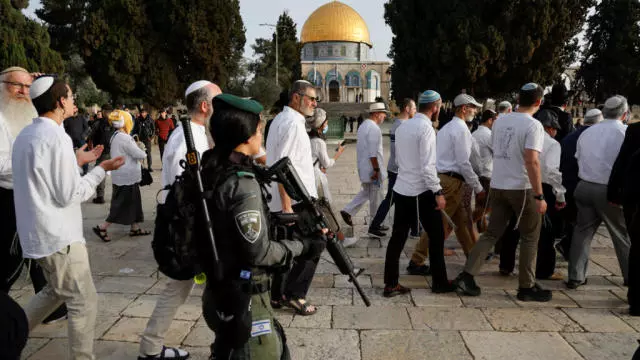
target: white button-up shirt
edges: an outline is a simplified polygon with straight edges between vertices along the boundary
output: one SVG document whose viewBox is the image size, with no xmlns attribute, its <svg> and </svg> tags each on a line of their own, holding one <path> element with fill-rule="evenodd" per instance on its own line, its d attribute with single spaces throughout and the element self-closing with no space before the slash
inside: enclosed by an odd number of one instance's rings
<svg viewBox="0 0 640 360">
<path fill-rule="evenodd" d="M 398 127 L 395 133 L 396 141 L 396 161 L 398 165 L 398 175 L 393 190 L 398 193 L 405 196 L 416 196 L 429 190 L 435 192 L 442 190 L 436 168 L 436 135 L 430 119 L 425 115 L 421 113 L 416 113 L 414 117 L 406 121 Z"/>
<path fill-rule="evenodd" d="M 132 137 L 126 133 L 121 131 L 116 131 L 111 139 L 110 150 L 111 159 L 122 155 L 125 159 L 125 164 L 118 169 L 111 171 L 112 184 L 120 186 L 132 185 L 141 181 L 141 167 L 140 160 L 145 159 L 146 157 L 146 153 L 138 147 Z"/>
<path fill-rule="evenodd" d="M 14 140 L 5 118 L 0 111 L 0 187 L 7 189 L 13 189 L 12 172 L 12 166 L 11 162 L 12 154 L 12 148 Z"/>
<path fill-rule="evenodd" d="M 277 115 L 272 121 L 268 134 L 266 143 L 267 161 L 266 159 L 267 166 L 271 166 L 279 160 L 285 157 L 289 157 L 302 182 L 310 196 L 317 198 L 317 189 L 316 189 L 310 140 L 305 127 L 305 119 L 303 115 L 286 105 L 282 112 Z M 268 205 L 271 212 L 278 212 L 282 211 L 282 204 L 278 188 L 278 184 L 274 182 L 270 187 L 270 191 L 272 198 Z"/>
<path fill-rule="evenodd" d="M 607 185 L 613 165 L 617 157 L 624 139 L 627 126 L 618 120 L 605 120 L 597 124 L 591 126 L 581 134 L 578 140 L 576 152 L 575 156 L 578 161 L 579 171 L 579 178 L 583 180 L 599 184 Z"/>
<path fill-rule="evenodd" d="M 561 150 L 560 144 L 547 133 L 545 131 L 544 138 L 543 149 L 540 155 L 540 163 L 542 183 L 552 186 L 554 194 L 557 202 L 565 202 L 565 196 L 566 190 L 562 184 L 562 175 L 559 169 L 560 164 Z"/>
<path fill-rule="evenodd" d="M 357 162 L 359 177 L 361 183 L 372 183 L 373 167 L 371 162 L 371 158 L 377 158 L 378 165 L 380 169 L 378 182 L 383 182 L 386 176 L 386 172 L 384 163 L 382 139 L 382 135 L 380 127 L 371 119 L 366 119 L 359 127 L 357 133 L 357 144 L 356 148 L 357 154 Z"/>
<path fill-rule="evenodd" d="M 180 165 L 181 160 L 186 160 L 186 155 L 187 149 L 186 140 L 184 136 L 184 130 L 180 122 L 179 125 L 173 132 L 169 138 L 164 151 L 162 161 L 161 183 L 162 187 L 173 184 L 177 176 L 181 175 L 184 170 Z M 200 157 L 206 151 L 210 148 L 205 126 L 190 122 L 194 144 Z M 167 191 L 162 191 L 159 201 L 161 204 L 165 202 Z"/>
<path fill-rule="evenodd" d="M 472 136 L 467 126 L 463 120 L 455 116 L 451 121 L 446 124 L 437 134 L 437 140 L 436 144 L 437 152 L 437 158 L 436 165 L 438 172 L 442 173 L 447 172 L 454 172 L 463 176 L 466 182 L 473 187 L 476 194 L 484 190 L 471 164 L 470 159 L 472 148 Z"/>
<path fill-rule="evenodd" d="M 36 259 L 46 257 L 76 242 L 84 242 L 81 202 L 87 200 L 94 194 L 96 186 L 105 178 L 103 167 L 97 166 L 85 176 L 81 176 L 71 139 L 66 133 L 63 127 L 50 118 L 39 117 L 22 131 L 15 140 L 12 159 L 14 184 L 14 191 L 18 233 L 24 257 Z"/>
<path fill-rule="evenodd" d="M 471 134 L 477 146 L 478 151 L 475 158 L 475 166 L 477 167 L 478 175 L 482 177 L 491 178 L 493 166 L 493 154 L 491 140 L 491 129 L 481 124 L 476 131 Z"/>
</svg>

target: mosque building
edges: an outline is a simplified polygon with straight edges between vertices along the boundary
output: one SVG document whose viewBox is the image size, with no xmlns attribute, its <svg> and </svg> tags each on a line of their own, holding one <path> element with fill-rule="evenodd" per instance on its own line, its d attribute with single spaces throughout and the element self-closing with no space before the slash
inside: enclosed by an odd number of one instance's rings
<svg viewBox="0 0 640 360">
<path fill-rule="evenodd" d="M 382 97 L 386 103 L 389 99 L 391 76 L 389 70 L 390 63 L 385 61 L 375 61 L 370 58 L 370 52 L 373 46 L 367 25 L 364 20 L 353 8 L 339 1 L 331 1 L 315 10 L 304 23 L 301 33 L 302 50 L 301 57 L 302 75 L 316 86 L 317 92 L 325 102 L 340 102 L 344 103 L 369 102 L 374 102 L 376 97 Z"/>
</svg>

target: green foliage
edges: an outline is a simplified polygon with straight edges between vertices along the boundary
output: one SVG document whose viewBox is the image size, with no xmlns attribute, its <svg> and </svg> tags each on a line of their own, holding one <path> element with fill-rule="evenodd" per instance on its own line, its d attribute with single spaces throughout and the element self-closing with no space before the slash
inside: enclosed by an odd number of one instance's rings
<svg viewBox="0 0 640 360">
<path fill-rule="evenodd" d="M 251 83 L 249 87 L 249 96 L 255 99 L 262 104 L 265 108 L 269 108 L 278 100 L 280 92 L 280 88 L 276 85 L 272 78 L 255 77 Z"/>
<path fill-rule="evenodd" d="M 235 76 L 245 43 L 244 26 L 240 17 L 238 0 L 148 0 L 43 0 L 43 9 L 37 14 L 51 25 L 51 35 L 56 39 L 55 44 L 68 56 L 77 51 L 84 58 L 86 70 L 99 87 L 106 90 L 116 98 L 140 98 L 156 107 L 165 106 L 182 97 L 185 88 L 195 80 L 206 79 L 216 82 L 223 88 L 231 77 Z M 63 44 L 73 38 L 77 44 L 77 49 Z"/>
<path fill-rule="evenodd" d="M 28 1 L 20 1 L 0 0 L 0 70 L 12 66 L 20 66 L 30 71 L 36 72 L 61 73 L 63 69 L 63 62 L 60 54 L 50 48 L 50 39 L 45 27 L 24 16 L 19 9 L 28 6 Z"/>
<path fill-rule="evenodd" d="M 588 19 L 588 28 L 586 34 L 587 43 L 578 76 L 583 88 L 595 103 L 601 103 L 609 97 L 616 94 L 621 94 L 629 97 L 630 103 L 640 104 L 640 2 L 636 0 L 602 0 L 596 7 L 596 12 Z"/>
<path fill-rule="evenodd" d="M 283 88 L 289 88 L 293 82 L 301 78 L 301 72 L 300 55 L 302 46 L 297 37 L 296 24 L 286 11 L 280 15 L 277 23 L 278 49 L 278 81 L 279 85 Z M 257 77 L 261 77 L 275 79 L 275 71 L 276 33 L 275 29 L 271 39 L 257 38 L 255 44 L 251 46 L 257 59 L 249 64 L 249 70 Z"/>
<path fill-rule="evenodd" d="M 411 0 L 389 0 L 385 5 L 385 20 L 394 34 L 389 55 L 394 61 L 392 68 L 392 85 L 393 97 L 397 100 L 407 97 L 414 97 L 420 92 L 430 88 L 440 91 L 445 98 L 451 99 L 463 89 L 479 97 L 494 96 L 512 92 L 527 82 L 534 81 L 543 84 L 551 83 L 574 59 L 577 43 L 571 40 L 581 29 L 587 11 L 594 0 L 517 0 L 508 2 L 499 0 L 476 1 L 470 0 L 431 1 Z"/>
</svg>

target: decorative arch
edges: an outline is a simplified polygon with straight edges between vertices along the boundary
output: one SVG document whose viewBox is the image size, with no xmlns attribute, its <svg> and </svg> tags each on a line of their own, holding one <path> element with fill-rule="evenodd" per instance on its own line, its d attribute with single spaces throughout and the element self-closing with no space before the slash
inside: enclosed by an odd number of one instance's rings
<svg viewBox="0 0 640 360">
<path fill-rule="evenodd" d="M 355 71 L 356 70 L 352 70 L 347 73 L 345 80 L 346 86 L 359 87 L 361 86 L 361 80 L 359 72 Z"/>
<path fill-rule="evenodd" d="M 310 70 L 307 75 L 307 77 L 308 81 L 312 83 L 316 87 L 322 87 L 323 85 L 323 79 L 322 75 L 319 71 L 315 70 L 317 71 Z"/>
<path fill-rule="evenodd" d="M 377 71 L 373 70 L 369 70 L 366 74 L 366 81 L 367 79 L 366 88 L 368 89 L 375 90 L 379 90 L 380 88 L 381 79 L 380 75 Z"/>
<path fill-rule="evenodd" d="M 342 76 L 339 71 L 336 71 L 336 69 L 330 69 L 332 70 L 328 71 L 325 77 L 325 80 L 327 84 L 334 80 L 338 81 L 339 85 L 343 83 L 343 79 Z"/>
</svg>

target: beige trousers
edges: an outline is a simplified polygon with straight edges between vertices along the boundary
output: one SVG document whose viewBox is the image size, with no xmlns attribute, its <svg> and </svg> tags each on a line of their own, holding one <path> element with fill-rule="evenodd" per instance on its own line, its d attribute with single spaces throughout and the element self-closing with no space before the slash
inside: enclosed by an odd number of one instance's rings
<svg viewBox="0 0 640 360">
<path fill-rule="evenodd" d="M 25 308 L 30 330 L 33 329 L 64 302 L 68 310 L 68 326 L 69 358 L 75 360 L 94 360 L 93 348 L 98 299 L 91 273 L 87 250 L 84 243 L 76 242 L 49 256 L 36 260 L 43 270 L 47 285 L 33 297 Z"/>
<path fill-rule="evenodd" d="M 186 280 L 182 281 L 170 279 L 163 292 L 158 299 L 151 317 L 148 322 L 145 330 L 141 337 L 140 348 L 140 356 L 158 355 L 162 350 L 164 343 L 164 338 L 176 314 L 179 307 L 184 304 L 192 289 L 194 284 L 193 280 Z"/>
</svg>

